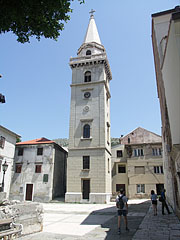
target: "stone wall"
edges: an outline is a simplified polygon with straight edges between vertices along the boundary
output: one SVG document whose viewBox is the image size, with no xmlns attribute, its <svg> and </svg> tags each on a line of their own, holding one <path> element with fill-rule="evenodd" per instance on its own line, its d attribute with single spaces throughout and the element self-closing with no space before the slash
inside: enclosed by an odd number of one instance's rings
<svg viewBox="0 0 180 240">
<path fill-rule="evenodd" d="M 23 228 L 22 235 L 32 234 L 33 233 L 42 231 L 43 227 L 43 208 L 41 204 L 33 202 L 26 202 L 20 203 L 16 201 L 10 201 L 12 202 L 6 201 L 3 206 L 0 206 L 0 219 L 12 218 L 14 222 L 14 223 L 23 225 Z"/>
</svg>

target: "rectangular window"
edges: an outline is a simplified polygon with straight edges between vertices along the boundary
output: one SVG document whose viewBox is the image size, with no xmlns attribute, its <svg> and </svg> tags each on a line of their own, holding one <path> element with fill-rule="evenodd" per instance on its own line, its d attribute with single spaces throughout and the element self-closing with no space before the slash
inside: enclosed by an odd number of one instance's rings
<svg viewBox="0 0 180 240">
<path fill-rule="evenodd" d="M 134 155 L 136 158 L 137 154 L 137 150 L 136 149 L 132 150 L 134 151 Z"/>
<path fill-rule="evenodd" d="M 2 148 L 3 149 L 5 145 L 5 137 L 1 136 L 0 139 L 0 148 Z"/>
<path fill-rule="evenodd" d="M 110 138 L 110 128 L 107 122 L 107 142 L 109 146 Z"/>
<path fill-rule="evenodd" d="M 43 155 L 43 148 L 37 148 L 37 155 Z"/>
<path fill-rule="evenodd" d="M 123 153 L 122 150 L 117 150 L 117 158 L 123 157 Z"/>
<path fill-rule="evenodd" d="M 161 148 L 152 148 L 152 152 L 153 156 L 161 156 L 162 155 L 162 151 Z"/>
<path fill-rule="evenodd" d="M 126 166 L 124 165 L 118 165 L 118 173 L 126 173 Z"/>
<path fill-rule="evenodd" d="M 145 174 L 145 167 L 143 166 L 135 166 L 135 174 Z"/>
<path fill-rule="evenodd" d="M 144 152 L 142 148 L 140 149 L 135 149 L 133 150 L 134 154 L 134 157 L 143 156 L 144 156 Z"/>
<path fill-rule="evenodd" d="M 35 165 L 35 173 L 41 173 L 42 165 Z"/>
<path fill-rule="evenodd" d="M 83 169 L 90 169 L 90 156 L 83 156 Z"/>
<path fill-rule="evenodd" d="M 23 153 L 24 149 L 23 148 L 19 148 L 18 151 L 18 156 L 23 156 Z"/>
<path fill-rule="evenodd" d="M 137 184 L 137 193 L 145 193 L 145 184 Z"/>
<path fill-rule="evenodd" d="M 157 174 L 163 174 L 163 166 L 154 166 L 154 173 Z"/>
<path fill-rule="evenodd" d="M 15 167 L 15 172 L 17 173 L 21 173 L 22 168 L 22 164 L 16 164 Z"/>
</svg>

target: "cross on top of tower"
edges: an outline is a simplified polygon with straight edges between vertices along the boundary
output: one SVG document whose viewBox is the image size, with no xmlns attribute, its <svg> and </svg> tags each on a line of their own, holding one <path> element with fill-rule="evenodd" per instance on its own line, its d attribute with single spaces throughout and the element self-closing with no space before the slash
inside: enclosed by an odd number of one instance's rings
<svg viewBox="0 0 180 240">
<path fill-rule="evenodd" d="M 93 17 L 94 15 L 95 10 L 91 9 L 92 10 L 88 13 L 90 13 L 90 17 Z"/>
</svg>

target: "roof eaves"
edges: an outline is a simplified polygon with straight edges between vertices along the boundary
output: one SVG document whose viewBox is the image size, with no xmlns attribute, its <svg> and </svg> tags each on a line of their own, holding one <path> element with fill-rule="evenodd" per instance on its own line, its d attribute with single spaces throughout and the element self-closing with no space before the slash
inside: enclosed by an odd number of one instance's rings
<svg viewBox="0 0 180 240">
<path fill-rule="evenodd" d="M 0 128 L 1 128 L 6 131 L 10 133 L 11 135 L 15 135 L 15 136 L 20 138 L 21 136 L 17 134 L 14 132 L 13 132 L 10 130 L 6 128 L 1 125 L 0 124 Z"/>
<path fill-rule="evenodd" d="M 157 17 L 165 15 L 172 13 L 174 13 L 176 10 L 176 8 L 175 8 L 168 10 L 156 13 L 155 13 L 150 16 L 154 17 Z"/>
</svg>

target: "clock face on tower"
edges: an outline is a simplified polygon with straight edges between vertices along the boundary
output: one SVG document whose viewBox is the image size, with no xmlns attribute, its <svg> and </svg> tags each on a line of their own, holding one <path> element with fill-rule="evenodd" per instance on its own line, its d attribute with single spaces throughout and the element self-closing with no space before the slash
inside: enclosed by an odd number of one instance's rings
<svg viewBox="0 0 180 240">
<path fill-rule="evenodd" d="M 85 92 L 84 95 L 85 98 L 89 98 L 91 95 L 91 93 L 89 92 Z"/>
</svg>

